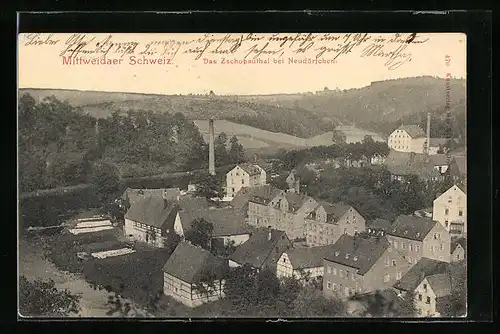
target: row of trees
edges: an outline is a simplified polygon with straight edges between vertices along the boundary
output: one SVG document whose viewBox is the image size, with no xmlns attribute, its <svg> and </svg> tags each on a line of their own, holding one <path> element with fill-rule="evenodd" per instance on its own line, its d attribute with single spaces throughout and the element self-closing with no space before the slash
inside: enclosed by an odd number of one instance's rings
<svg viewBox="0 0 500 334">
<path fill-rule="evenodd" d="M 278 171 L 283 170 L 290 170 L 300 165 L 316 160 L 321 160 L 342 158 L 352 160 L 359 160 L 365 158 L 369 163 L 374 156 L 386 156 L 389 154 L 390 150 L 385 142 L 374 141 L 372 137 L 367 134 L 361 142 L 351 143 L 347 143 L 343 142 L 329 146 L 319 146 L 305 149 L 288 151 L 281 151 L 273 156 L 274 160 L 273 170 L 274 169 Z"/>
<path fill-rule="evenodd" d="M 318 177 L 306 168 L 299 168 L 296 174 L 301 180 L 301 190 L 311 196 L 334 203 L 342 201 L 355 207 L 365 219 L 370 220 L 380 218 L 391 220 L 401 214 L 410 214 L 419 209 L 431 206 L 438 193 L 441 193 L 450 188 L 453 182 L 449 177 L 442 181 L 422 181 L 415 175 L 408 177 L 407 182 L 401 182 L 397 180 L 392 180 L 390 172 L 384 167 L 338 168 L 331 167 L 324 170 Z"/>
</svg>

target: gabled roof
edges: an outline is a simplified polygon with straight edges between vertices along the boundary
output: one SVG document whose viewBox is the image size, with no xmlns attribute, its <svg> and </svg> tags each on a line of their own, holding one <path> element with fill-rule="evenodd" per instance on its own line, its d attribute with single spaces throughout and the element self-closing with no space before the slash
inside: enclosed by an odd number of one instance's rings
<svg viewBox="0 0 500 334">
<path fill-rule="evenodd" d="M 327 221 L 330 222 L 336 222 L 347 212 L 352 208 L 350 205 L 348 205 L 341 203 L 329 203 L 321 200 L 320 204 L 325 210 L 327 214 Z"/>
<path fill-rule="evenodd" d="M 437 274 L 431 275 L 427 277 L 426 278 L 431 288 L 435 294 L 437 299 L 438 298 L 439 298 L 447 296 L 451 294 L 451 278 L 449 273 L 440 273 L 442 274 Z"/>
<path fill-rule="evenodd" d="M 400 125 L 402 126 L 398 127 L 398 130 L 403 130 L 407 132 L 412 138 L 416 138 L 425 137 L 425 133 L 420 126 L 416 125 Z"/>
<path fill-rule="evenodd" d="M 358 269 L 358 274 L 363 275 L 367 273 L 371 268 L 380 258 L 390 245 L 386 237 L 376 237 L 367 235 L 351 236 L 344 233 L 333 246 L 332 252 L 331 252 L 324 258 L 330 261 L 354 268 Z"/>
<path fill-rule="evenodd" d="M 434 155 L 430 155 L 429 157 L 430 163 L 434 166 L 443 166 L 448 165 L 448 159 L 446 154 L 436 154 Z"/>
<path fill-rule="evenodd" d="M 399 215 L 389 229 L 385 232 L 389 235 L 395 236 L 407 239 L 422 241 L 432 229 L 435 225 L 439 223 L 431 219 L 418 217 L 407 215 Z"/>
<path fill-rule="evenodd" d="M 180 188 L 169 188 L 147 189 L 139 189 L 127 188 L 123 194 L 122 194 L 121 198 L 129 201 L 130 205 L 131 205 L 141 199 L 147 197 L 151 197 L 151 196 L 155 197 L 164 198 L 171 201 L 176 200 L 180 195 Z"/>
<path fill-rule="evenodd" d="M 209 273 L 213 274 L 219 279 L 223 277 L 227 269 L 227 261 L 217 257 L 200 247 L 191 244 L 183 241 L 179 243 L 170 257 L 163 267 L 162 271 L 188 283 L 196 283 L 197 281 L 203 273 Z"/>
<path fill-rule="evenodd" d="M 456 165 L 458 170 L 460 174 L 465 175 L 466 175 L 467 171 L 467 167 L 466 158 L 465 156 L 455 156 L 453 160 Z"/>
<path fill-rule="evenodd" d="M 176 213 L 179 208 L 177 203 L 164 200 L 160 197 L 153 196 L 149 196 L 144 198 L 139 199 L 134 203 L 130 207 L 125 215 L 125 218 L 151 226 L 162 228 L 169 219 Z"/>
<path fill-rule="evenodd" d="M 455 251 L 456 247 L 461 246 L 465 251 L 466 247 L 466 240 L 464 238 L 460 238 L 451 241 L 451 245 L 450 249 L 452 254 Z"/>
<path fill-rule="evenodd" d="M 284 231 L 272 229 L 271 232 L 271 239 L 268 240 L 269 231 L 265 230 L 258 230 L 244 243 L 237 247 L 234 253 L 228 258 L 231 260 L 242 265 L 245 264 L 249 264 L 255 268 L 261 268 L 265 261 L 275 249 L 275 246 L 280 239 L 285 238 L 289 241 Z"/>
<path fill-rule="evenodd" d="M 448 141 L 448 139 L 444 138 L 430 138 L 430 147 L 437 147 L 446 145 Z"/>
<path fill-rule="evenodd" d="M 323 267 L 323 261 L 326 256 L 334 250 L 333 245 L 328 245 L 324 246 L 310 247 L 291 249 L 285 252 L 287 255 L 294 269 L 303 269 L 312 268 Z"/>
<path fill-rule="evenodd" d="M 235 213 L 234 209 L 228 208 L 222 208 L 220 209 L 182 210 L 178 212 L 182 223 L 182 227 L 185 232 L 191 230 L 193 221 L 200 219 L 203 219 L 212 224 L 213 228 L 212 236 L 217 237 L 237 235 L 240 235 L 249 233 L 249 229 L 245 222 L 244 217 Z"/>
<path fill-rule="evenodd" d="M 256 165 L 248 163 L 242 163 L 244 164 L 239 164 L 234 167 L 239 167 L 244 171 L 250 175 L 254 175 L 262 173 L 261 172 L 261 168 Z"/>
<path fill-rule="evenodd" d="M 289 211 L 294 212 L 300 209 L 304 204 L 310 197 L 300 194 L 289 192 L 288 191 L 285 195 L 286 200 L 287 199 L 289 206 Z"/>
<path fill-rule="evenodd" d="M 266 186 L 253 187 L 253 188 L 250 194 L 250 197 L 249 201 L 259 203 L 264 205 L 268 205 L 268 203 L 279 195 L 283 194 L 285 193 L 281 190 L 269 185 L 264 185 Z"/>
<path fill-rule="evenodd" d="M 465 184 L 461 183 L 454 184 L 456 185 L 456 186 L 466 194 L 467 194 L 467 188 Z"/>
<path fill-rule="evenodd" d="M 423 257 L 397 282 L 394 286 L 397 289 L 407 291 L 414 291 L 424 278 L 432 275 L 439 274 L 449 273 L 449 269 L 450 267 L 449 263 Z"/>
<path fill-rule="evenodd" d="M 384 230 L 385 231 L 390 228 L 391 224 L 392 223 L 388 220 L 377 218 L 374 220 L 373 220 L 369 226 L 367 226 L 368 228 Z"/>
<path fill-rule="evenodd" d="M 386 165 L 389 172 L 394 175 L 417 175 L 424 179 L 440 176 L 440 172 L 433 167 L 435 166 L 431 161 L 431 156 L 427 157 L 426 155 L 422 154 L 403 152 L 399 152 L 391 150 L 386 160 Z"/>
</svg>

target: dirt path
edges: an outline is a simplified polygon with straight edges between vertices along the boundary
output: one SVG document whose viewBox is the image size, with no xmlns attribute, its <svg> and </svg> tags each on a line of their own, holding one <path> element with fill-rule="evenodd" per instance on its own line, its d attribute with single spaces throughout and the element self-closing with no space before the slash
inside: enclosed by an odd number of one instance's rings
<svg viewBox="0 0 500 334">
<path fill-rule="evenodd" d="M 106 314 L 110 308 L 107 304 L 109 296 L 115 295 L 99 289 L 94 290 L 83 278 L 73 274 L 61 271 L 54 266 L 51 262 L 43 258 L 43 249 L 40 243 L 36 242 L 29 242 L 25 240 L 20 240 L 19 247 L 19 275 L 25 275 L 30 281 L 38 278 L 54 280 L 58 289 L 67 289 L 75 294 L 81 294 L 82 298 L 80 302 L 81 310 L 79 314 L 71 315 L 74 317 L 114 317 Z M 126 299 L 122 299 L 123 302 L 128 302 L 133 307 L 130 316 L 145 317 L 151 316 L 146 311 L 142 310 L 131 301 Z"/>
</svg>

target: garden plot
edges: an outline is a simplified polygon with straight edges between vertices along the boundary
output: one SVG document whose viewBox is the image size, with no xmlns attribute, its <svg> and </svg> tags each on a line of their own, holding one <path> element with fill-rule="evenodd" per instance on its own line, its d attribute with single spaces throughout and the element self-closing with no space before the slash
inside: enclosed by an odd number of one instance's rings
<svg viewBox="0 0 500 334">
<path fill-rule="evenodd" d="M 107 258 L 109 257 L 113 257 L 130 254 L 137 252 L 133 249 L 129 248 L 122 248 L 120 249 L 110 250 L 92 253 L 91 255 L 96 258 L 101 259 Z"/>
</svg>

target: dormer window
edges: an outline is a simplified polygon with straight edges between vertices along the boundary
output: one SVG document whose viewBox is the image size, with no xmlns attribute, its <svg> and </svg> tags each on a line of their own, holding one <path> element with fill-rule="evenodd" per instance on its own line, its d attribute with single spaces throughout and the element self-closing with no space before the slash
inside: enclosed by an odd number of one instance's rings
<svg viewBox="0 0 500 334">
<path fill-rule="evenodd" d="M 350 255 L 351 254 L 346 254 L 345 259 L 349 259 Z"/>
<path fill-rule="evenodd" d="M 353 260 L 356 261 L 358 260 L 358 256 L 354 256 Z"/>
<path fill-rule="evenodd" d="M 416 237 L 420 237 L 420 233 L 418 231 L 416 234 Z"/>
<path fill-rule="evenodd" d="M 335 254 L 335 256 L 339 256 L 339 251 L 336 251 Z"/>
</svg>

